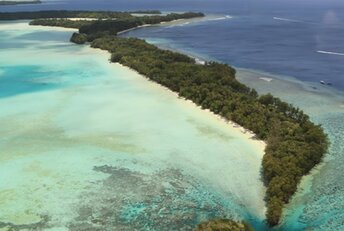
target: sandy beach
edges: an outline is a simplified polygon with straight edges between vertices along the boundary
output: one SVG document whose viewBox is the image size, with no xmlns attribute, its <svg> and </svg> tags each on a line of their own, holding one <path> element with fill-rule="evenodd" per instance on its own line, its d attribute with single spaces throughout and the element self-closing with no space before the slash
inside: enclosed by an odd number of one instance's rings
<svg viewBox="0 0 344 231">
<path fill-rule="evenodd" d="M 0 211 L 0 224 L 26 225 L 33 227 L 47 215 L 50 219 L 47 225 L 65 230 L 70 225 L 78 225 L 77 219 L 85 206 L 96 212 L 100 208 L 109 209 L 119 229 L 125 227 L 120 214 L 155 214 L 167 207 L 176 220 L 180 212 L 178 208 L 184 207 L 186 223 L 192 226 L 203 217 L 226 216 L 238 219 L 245 218 L 263 220 L 265 211 L 264 195 L 266 191 L 260 178 L 261 160 L 264 153 L 264 143 L 253 139 L 253 134 L 198 107 L 190 101 L 179 99 L 177 94 L 168 90 L 125 67 L 108 62 L 109 56 L 108 52 L 68 43 L 72 30 L 56 28 L 30 26 L 21 23 L 0 24 L 1 31 L 11 31 L 2 37 L 2 45 L 10 39 L 18 44 L 13 48 L 9 45 L 0 51 L 0 60 L 3 64 L 0 79 L 11 85 L 4 86 L 8 93 L 0 98 L 0 133 L 3 138 L 0 142 L 0 206 L 8 209 Z M 129 215 L 125 220 L 130 222 L 131 228 L 140 227 L 142 220 L 153 219 L 152 227 L 180 225 L 162 213 L 163 220 L 150 217 L 133 221 Z M 146 201 L 144 213 L 137 212 L 137 204 Z M 114 196 L 118 199 L 108 202 L 108 198 Z"/>
</svg>

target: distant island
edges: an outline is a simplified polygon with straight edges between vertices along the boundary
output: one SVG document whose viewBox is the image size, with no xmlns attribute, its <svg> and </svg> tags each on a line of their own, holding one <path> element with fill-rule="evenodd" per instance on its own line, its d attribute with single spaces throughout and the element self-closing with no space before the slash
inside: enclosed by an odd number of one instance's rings
<svg viewBox="0 0 344 231">
<path fill-rule="evenodd" d="M 38 4 L 43 3 L 39 0 L 33 0 L 31 1 L 0 1 L 0 6 L 3 5 L 13 5 L 28 4 Z"/>
<path fill-rule="evenodd" d="M 309 173 L 316 165 L 320 163 L 328 149 L 329 143 L 326 135 L 320 125 L 315 125 L 303 111 L 269 94 L 259 96 L 257 92 L 236 80 L 235 76 L 236 70 L 226 64 L 214 62 L 198 63 L 193 58 L 179 53 L 161 49 L 140 39 L 134 38 L 122 38 L 115 36 L 121 32 L 142 26 L 183 19 L 187 19 L 204 16 L 204 14 L 191 12 L 180 14 L 134 16 L 127 12 L 114 12 L 51 11 L 47 12 L 36 12 L 0 13 L 0 19 L 35 19 L 29 24 L 37 25 L 67 27 L 79 29 L 79 33 L 74 33 L 71 38 L 72 42 L 79 44 L 89 43 L 93 48 L 98 48 L 109 51 L 111 55 L 110 61 L 122 64 L 135 70 L 149 79 L 162 85 L 177 93 L 182 97 L 192 101 L 199 106 L 238 124 L 255 133 L 256 138 L 263 140 L 267 143 L 262 165 L 262 173 L 264 182 L 267 187 L 266 199 L 267 207 L 266 220 L 271 227 L 279 224 L 282 214 L 284 205 L 288 203 L 296 191 L 301 178 Z M 219 222 L 205 224 L 199 228 L 211 226 L 232 225 Z M 67 18 L 80 18 L 80 20 L 71 20 Z M 97 18 L 97 20 L 86 20 L 86 18 Z"/>
</svg>

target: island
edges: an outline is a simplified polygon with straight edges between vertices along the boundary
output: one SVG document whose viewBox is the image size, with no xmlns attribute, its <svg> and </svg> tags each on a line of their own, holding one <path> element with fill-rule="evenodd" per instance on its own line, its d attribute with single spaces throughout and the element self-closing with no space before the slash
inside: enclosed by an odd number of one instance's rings
<svg viewBox="0 0 344 231">
<path fill-rule="evenodd" d="M 29 4 L 38 4 L 43 3 L 39 0 L 33 0 L 31 1 L 0 1 L 0 6 L 3 5 L 14 5 Z"/>
<path fill-rule="evenodd" d="M 45 12 L 25 12 L 0 14 L 0 19 L 35 19 L 29 24 L 33 25 L 54 26 L 76 28 L 80 31 L 72 35 L 71 41 L 78 44 L 88 43 L 91 47 L 109 51 L 111 55 L 110 61 L 118 63 L 131 68 L 151 80 L 177 93 L 181 97 L 192 101 L 204 109 L 208 109 L 223 118 L 234 122 L 253 132 L 257 139 L 264 140 L 267 144 L 262 164 L 262 177 L 267 188 L 266 197 L 267 212 L 266 217 L 267 223 L 271 226 L 277 226 L 281 219 L 284 205 L 288 203 L 296 191 L 302 177 L 308 174 L 315 166 L 321 162 L 328 149 L 329 141 L 321 126 L 314 124 L 302 110 L 269 94 L 260 95 L 254 90 L 239 82 L 236 78 L 236 70 L 227 64 L 214 62 L 197 63 L 194 58 L 175 52 L 161 49 L 138 38 L 124 38 L 116 36 L 120 32 L 143 26 L 182 19 L 187 19 L 204 16 L 204 14 L 191 12 L 180 14 L 175 14 L 147 16 L 134 16 L 127 12 L 112 12 L 49 11 Z M 94 20 L 81 19 L 76 21 L 68 18 L 90 18 L 88 17 L 98 18 Z M 208 222 L 204 227 L 214 225 Z"/>
<path fill-rule="evenodd" d="M 133 17 L 130 12 L 123 12 L 101 11 L 76 11 L 56 10 L 49 10 L 45 11 L 34 11 L 12 12 L 4 12 L 0 13 L 0 20 L 21 20 L 44 19 L 70 19 L 75 18 L 73 19 L 86 18 L 101 19 L 128 18 Z M 145 12 L 144 10 L 140 12 Z"/>
</svg>

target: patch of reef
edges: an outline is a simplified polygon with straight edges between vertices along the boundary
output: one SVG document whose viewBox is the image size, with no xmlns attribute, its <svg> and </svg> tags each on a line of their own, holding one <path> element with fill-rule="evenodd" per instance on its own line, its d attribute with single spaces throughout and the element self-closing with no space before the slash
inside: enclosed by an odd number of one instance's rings
<svg viewBox="0 0 344 231">
<path fill-rule="evenodd" d="M 0 230 L 18 231 L 25 230 L 41 230 L 44 228 L 46 228 L 48 223 L 50 219 L 49 216 L 45 215 L 41 215 L 41 220 L 35 223 L 25 224 L 16 224 L 9 222 L 4 222 L 0 221 Z"/>
<path fill-rule="evenodd" d="M 227 217 L 234 214 L 228 214 L 228 207 L 223 205 L 223 197 L 219 196 L 196 179 L 178 169 L 170 168 L 166 168 L 149 173 L 144 173 L 131 169 L 107 165 L 102 166 L 95 166 L 93 170 L 107 175 L 107 177 L 96 183 L 97 190 L 82 193 L 80 200 L 76 202 L 77 216 L 67 225 L 70 231 L 91 230 L 99 231 L 108 230 L 121 230 L 125 231 L 138 230 L 193 230 L 197 224 L 207 219 L 212 219 L 216 217 Z"/>
<path fill-rule="evenodd" d="M 270 226 L 278 225 L 282 215 L 284 205 L 288 203 L 296 191 L 301 178 L 309 173 L 320 162 L 327 151 L 329 144 L 327 136 L 320 125 L 315 125 L 303 111 L 269 94 L 259 96 L 256 91 L 237 81 L 235 77 L 236 70 L 226 64 L 214 62 L 208 62 L 203 65 L 197 64 L 193 58 L 179 53 L 161 49 L 140 39 L 134 38 L 121 38 L 116 36 L 119 32 L 149 24 L 155 24 L 163 22 L 205 16 L 201 13 L 195 13 L 191 13 L 136 17 L 132 16 L 119 18 L 115 20 L 80 21 L 70 26 L 71 20 L 49 19 L 39 19 L 31 21 L 31 25 L 57 26 L 79 28 L 79 33 L 74 33 L 70 41 L 80 44 L 89 42 L 91 47 L 109 51 L 111 55 L 111 61 L 119 63 L 135 70 L 149 79 L 162 85 L 177 93 L 182 97 L 192 101 L 203 108 L 209 110 L 250 130 L 255 133 L 257 138 L 264 140 L 267 144 L 262 165 L 262 175 L 267 188 L 266 198 L 267 210 L 266 216 L 267 222 Z M 37 18 L 44 13 L 40 12 L 33 19 Z M 128 13 L 118 13 L 124 16 Z M 76 15 L 80 16 L 80 11 Z M 0 15 L 0 19 L 4 16 Z"/>
<path fill-rule="evenodd" d="M 254 230 L 250 225 L 245 223 L 246 222 L 237 222 L 227 219 L 218 219 L 214 220 L 208 221 L 202 223 L 198 225 L 194 231 L 254 231 Z"/>
<path fill-rule="evenodd" d="M 259 139 L 265 140 L 267 144 L 263 161 L 263 178 L 267 187 L 266 199 L 267 203 L 267 220 L 270 226 L 274 226 L 278 224 L 282 215 L 283 207 L 297 190 L 297 186 L 303 176 L 309 173 L 313 167 L 320 163 L 329 146 L 327 137 L 320 125 L 315 125 L 303 111 L 269 94 L 258 96 L 257 92 L 238 82 L 235 78 L 235 70 L 225 64 L 210 62 L 203 65 L 196 64 L 195 60 L 185 55 L 170 51 L 160 49 L 139 39 L 133 38 L 122 38 L 111 36 L 104 36 L 91 41 L 91 47 L 107 50 L 111 53 L 111 61 L 120 63 L 137 71 L 151 80 L 169 88 L 183 98 L 191 100 L 205 109 L 209 110 L 254 132 Z"/>
</svg>

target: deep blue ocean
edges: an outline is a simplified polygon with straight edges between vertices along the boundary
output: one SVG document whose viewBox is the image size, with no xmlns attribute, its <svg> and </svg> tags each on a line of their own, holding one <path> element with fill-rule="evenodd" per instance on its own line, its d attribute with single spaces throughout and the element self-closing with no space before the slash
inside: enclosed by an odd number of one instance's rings
<svg viewBox="0 0 344 231">
<path fill-rule="evenodd" d="M 312 82 L 313 86 L 320 86 L 330 91 L 339 90 L 344 92 L 344 2 L 340 0 L 229 0 L 99 0 L 71 0 L 69 1 L 52 1 L 39 5 L 0 7 L 0 11 L 24 11 L 56 9 L 103 10 L 134 10 L 155 9 L 167 12 L 174 11 L 200 11 L 210 15 L 214 15 L 213 20 L 208 20 L 187 24 L 167 26 L 154 26 L 132 31 L 123 35 L 143 38 L 162 47 L 175 49 L 207 59 L 215 60 L 227 63 L 236 67 L 251 69 L 282 76 L 289 76 L 301 81 Z M 344 230 L 344 188 L 342 168 L 344 161 L 344 148 L 343 109 L 338 109 L 335 113 L 330 112 L 326 115 L 310 115 L 316 122 L 324 124 L 326 132 L 330 133 L 331 147 L 327 166 L 323 168 L 316 180 L 309 196 L 302 197 L 296 204 L 283 226 L 283 230 Z M 321 86 L 320 81 L 328 82 L 333 86 Z M 288 88 L 280 90 L 288 93 Z"/>
<path fill-rule="evenodd" d="M 228 63 L 237 67 L 249 68 L 277 74 L 291 76 L 304 81 L 318 82 L 322 80 L 333 85 L 337 89 L 344 90 L 344 5 L 343 1 L 307 0 L 296 1 L 268 0 L 175 0 L 171 1 L 151 0 L 133 0 L 129 1 L 119 0 L 102 0 L 98 1 L 82 0 L 72 0 L 68 1 L 50 1 L 46 4 L 9 7 L 1 7 L 0 11 L 10 11 L 48 9 L 121 10 L 158 9 L 164 11 L 200 11 L 210 14 L 228 15 L 234 17 L 226 20 L 215 20 L 175 27 L 154 27 L 147 29 L 134 31 L 132 35 L 148 39 L 158 38 L 174 48 L 186 50 L 191 53 L 195 51 L 200 55 Z"/>
</svg>

